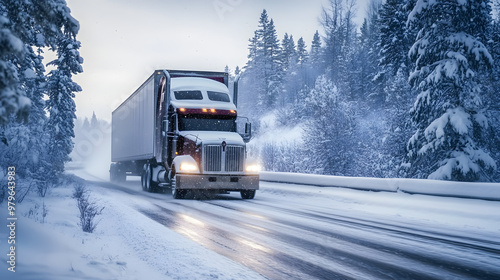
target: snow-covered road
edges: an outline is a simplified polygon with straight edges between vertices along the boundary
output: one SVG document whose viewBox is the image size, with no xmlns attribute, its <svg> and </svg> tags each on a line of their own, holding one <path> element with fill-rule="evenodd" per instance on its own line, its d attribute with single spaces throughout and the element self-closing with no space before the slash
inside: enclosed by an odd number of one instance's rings
<svg viewBox="0 0 500 280">
<path fill-rule="evenodd" d="M 152 194 L 143 192 L 138 181 L 131 181 L 118 185 L 86 176 L 95 187 L 105 189 L 106 196 L 113 197 L 113 203 L 122 203 L 132 210 L 204 247 L 270 279 L 500 279 L 500 221 L 498 212 L 500 202 L 382 192 L 371 192 L 338 188 L 322 188 L 311 186 L 262 182 L 255 200 L 240 200 L 239 194 L 221 195 L 209 200 L 174 200 L 168 192 Z M 162 240 L 149 240 L 152 244 Z"/>
</svg>

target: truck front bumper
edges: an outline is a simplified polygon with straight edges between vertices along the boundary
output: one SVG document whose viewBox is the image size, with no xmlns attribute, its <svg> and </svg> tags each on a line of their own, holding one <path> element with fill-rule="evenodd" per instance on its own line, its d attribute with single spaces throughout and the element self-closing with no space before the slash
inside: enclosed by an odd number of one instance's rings
<svg viewBox="0 0 500 280">
<path fill-rule="evenodd" d="M 201 174 L 177 174 L 176 189 L 183 189 L 220 190 L 230 191 L 251 190 L 259 190 L 259 175 L 218 175 L 209 174 L 211 175 Z"/>
</svg>

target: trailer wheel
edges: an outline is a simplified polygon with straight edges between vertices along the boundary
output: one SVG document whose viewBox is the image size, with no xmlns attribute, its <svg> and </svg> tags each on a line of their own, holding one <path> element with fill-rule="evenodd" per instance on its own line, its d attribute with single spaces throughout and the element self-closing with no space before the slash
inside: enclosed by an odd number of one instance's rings
<svg viewBox="0 0 500 280">
<path fill-rule="evenodd" d="M 121 170 L 121 168 L 120 164 L 116 163 L 112 163 L 110 167 L 110 181 L 115 182 L 125 182 L 126 180 L 126 174 L 125 172 Z"/>
<path fill-rule="evenodd" d="M 256 191 L 257 190 L 245 190 L 240 192 L 241 194 L 242 199 L 254 199 Z"/>
<path fill-rule="evenodd" d="M 174 173 L 172 178 L 171 179 L 171 183 L 172 195 L 174 199 L 184 199 L 186 195 L 186 191 L 184 190 L 180 190 L 176 188 L 177 183 L 176 180 L 176 174 Z M 174 169 L 173 169 L 172 170 L 176 170 Z M 172 171 L 174 172 L 176 171 Z"/>
<path fill-rule="evenodd" d="M 141 175 L 141 184 L 143 191 L 147 191 L 146 180 L 146 171 L 148 167 L 148 165 L 146 164 L 144 164 L 143 169 L 143 171 Z"/>
</svg>

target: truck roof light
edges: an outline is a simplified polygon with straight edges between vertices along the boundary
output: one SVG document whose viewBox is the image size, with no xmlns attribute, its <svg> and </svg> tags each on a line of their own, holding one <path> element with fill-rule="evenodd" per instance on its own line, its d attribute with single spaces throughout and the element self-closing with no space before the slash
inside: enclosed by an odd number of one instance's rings
<svg viewBox="0 0 500 280">
<path fill-rule="evenodd" d="M 216 110 L 212 108 L 211 110 L 210 108 L 210 112 L 215 113 L 216 111 Z"/>
<path fill-rule="evenodd" d="M 185 112 L 187 110 L 184 108 L 180 108 L 179 111 L 181 112 Z"/>
<path fill-rule="evenodd" d="M 236 111 L 234 110 L 230 110 L 230 113 L 236 113 Z"/>
<path fill-rule="evenodd" d="M 205 107 L 204 109 L 203 107 L 202 112 L 208 112 L 208 111 Z"/>
</svg>

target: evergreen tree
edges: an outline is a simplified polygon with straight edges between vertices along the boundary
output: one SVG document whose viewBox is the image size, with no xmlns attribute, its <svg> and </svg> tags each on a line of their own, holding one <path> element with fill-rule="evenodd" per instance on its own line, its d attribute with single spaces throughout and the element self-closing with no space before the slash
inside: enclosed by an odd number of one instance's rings
<svg viewBox="0 0 500 280">
<path fill-rule="evenodd" d="M 86 116 L 85 118 L 82 125 L 82 130 L 87 131 L 89 131 L 91 126 L 90 123 L 89 119 Z"/>
<path fill-rule="evenodd" d="M 411 107 L 414 96 L 414 92 L 408 82 L 407 70 L 401 66 L 395 76 L 389 76 L 384 89 L 384 94 L 387 99 L 383 121 L 386 123 L 384 139 L 381 144 L 377 149 L 381 151 L 382 157 L 381 161 L 383 165 L 382 170 L 384 177 L 396 177 L 403 176 L 401 166 L 405 160 L 406 152 L 406 146 L 405 144 L 413 132 L 410 123 L 410 117 L 407 110 Z"/>
<path fill-rule="evenodd" d="M 80 86 L 72 80 L 72 75 L 83 72 L 82 66 L 83 60 L 79 54 L 80 42 L 76 40 L 74 34 L 69 33 L 59 37 L 59 41 L 57 49 L 58 58 L 48 64 L 55 66 L 56 70 L 51 70 L 48 76 L 47 88 L 49 97 L 47 104 L 47 109 L 50 115 L 47 126 L 50 136 L 50 148 L 48 153 L 53 163 L 52 170 L 56 175 L 64 170 L 64 163 L 70 160 L 69 155 L 73 149 L 74 127 L 75 112 L 76 108 L 73 98 L 76 97 L 74 93 L 82 90 Z M 92 122 L 91 125 L 97 125 Z"/>
<path fill-rule="evenodd" d="M 307 47 L 302 37 L 297 41 L 297 63 L 301 65 L 304 65 L 308 60 L 308 56 Z"/>
<path fill-rule="evenodd" d="M 54 50 L 58 48 L 57 42 L 64 32 L 77 34 L 78 28 L 78 23 L 71 15 L 65 1 L 55 0 L 20 1 L 12 0 L 5 0 L 0 3 L 0 21 L 2 37 L 6 41 L 0 48 L 8 51 L 0 54 L 0 72 L 5 65 L 11 73 L 4 73 L 8 79 L 2 79 L 3 85 L 11 89 L 10 100 L 15 100 L 17 97 L 18 105 L 18 113 L 29 112 L 29 118 L 24 114 L 22 118 L 10 115 L 15 112 L 0 104 L 0 116 L 5 124 L 5 113 L 9 114 L 9 123 L 2 127 L 0 133 L 4 135 L 5 140 L 0 148 L 2 155 L 6 155 L 0 159 L 0 166 L 13 164 L 25 167 L 18 172 L 21 177 L 29 176 L 44 186 L 46 181 L 52 178 L 46 174 L 52 169 L 52 160 L 48 155 L 49 140 L 47 128 L 47 111 L 45 111 L 47 93 L 45 69 L 42 62 L 43 58 L 43 48 Z M 16 52 L 2 47 L 11 45 L 16 46 Z M 16 120 L 25 120 L 25 122 L 16 122 Z"/>
<path fill-rule="evenodd" d="M 491 37 L 489 41 L 488 47 L 493 58 L 494 63 L 491 71 L 485 74 L 481 79 L 483 81 L 487 81 L 483 84 L 485 87 L 486 98 L 485 103 L 488 107 L 488 116 L 490 119 L 490 126 L 488 136 L 488 146 L 491 151 L 491 155 L 497 163 L 500 162 L 500 94 L 498 94 L 498 90 L 500 87 L 500 1 L 496 1 L 495 12 L 495 19 L 491 28 Z M 496 182 L 500 182 L 500 171 L 497 167 L 494 178 Z"/>
<path fill-rule="evenodd" d="M 353 56 L 353 48 L 356 37 L 355 25 L 353 21 L 354 13 L 355 0 L 329 0 L 330 7 L 323 9 L 322 18 L 322 23 L 326 32 L 325 43 L 324 60 L 326 64 L 327 71 L 332 81 L 340 87 L 343 88 L 346 81 L 342 78 L 350 76 L 347 70 L 347 65 Z"/>
<path fill-rule="evenodd" d="M 270 72 L 266 80 L 267 86 L 267 93 L 263 100 L 263 104 L 265 104 L 267 108 L 272 108 L 276 103 L 278 97 L 282 91 L 283 68 L 280 57 L 281 57 L 281 50 L 280 48 L 276 30 L 274 25 L 274 21 L 271 19 L 269 23 L 268 29 L 264 39 L 266 43 L 265 46 L 267 50 L 267 63 L 266 68 L 270 68 Z"/>
<path fill-rule="evenodd" d="M 306 109 L 304 113 L 310 117 L 305 133 L 309 136 L 305 138 L 304 148 L 306 146 L 310 155 L 308 164 L 311 168 L 308 172 L 337 175 L 349 175 L 352 162 L 351 158 L 352 146 L 352 135 L 354 123 L 352 118 L 353 112 L 351 106 L 343 97 L 336 86 L 325 75 L 321 75 L 317 80 L 314 87 L 308 94 L 303 101 Z"/>
<path fill-rule="evenodd" d="M 260 16 L 258 28 L 254 33 L 254 37 L 250 39 L 249 50 L 249 60 L 246 67 L 246 79 L 252 81 L 252 89 L 250 94 L 256 94 L 257 106 L 258 110 L 262 110 L 261 112 L 275 105 L 278 97 L 282 90 L 282 83 L 283 73 L 281 59 L 281 51 L 276 31 L 273 20 L 268 18 L 267 11 L 264 9 Z"/>
<path fill-rule="evenodd" d="M 292 35 L 289 36 L 286 32 L 283 39 L 281 43 L 281 63 L 283 71 L 285 72 L 290 68 L 294 66 L 297 62 L 297 53 L 294 40 Z"/>
<path fill-rule="evenodd" d="M 412 30 L 407 28 L 406 24 L 410 10 L 413 8 L 415 0 L 408 1 L 404 0 L 387 0 L 380 10 L 380 17 L 379 21 L 380 27 L 380 40 L 379 63 L 381 69 L 379 75 L 386 73 L 392 76 L 396 75 L 396 74 L 401 67 L 407 74 L 411 67 L 408 52 L 416 36 Z"/>
<path fill-rule="evenodd" d="M 322 58 L 323 56 L 321 50 L 322 50 L 321 45 L 321 39 L 318 31 L 316 30 L 315 34 L 314 34 L 311 46 L 310 56 L 311 60 L 310 60 L 312 64 L 317 66 L 318 67 L 322 62 Z"/>
<path fill-rule="evenodd" d="M 409 17 L 408 21 L 418 34 L 417 38 L 410 51 L 411 58 L 416 65 L 410 76 L 412 85 L 419 92 L 411 112 L 411 117 L 417 129 L 408 142 L 408 152 L 410 175 L 420 177 L 465 181 L 490 180 L 491 172 L 496 169 L 496 164 L 485 148 L 484 132 L 489 125 L 481 95 L 481 88 L 478 78 L 481 67 L 491 67 L 493 60 L 485 45 L 488 26 L 491 21 L 489 0 L 467 1 L 437 0 L 433 1 L 418 0 Z"/>
<path fill-rule="evenodd" d="M 26 118 L 30 103 L 22 89 L 18 86 L 19 80 L 16 64 L 22 60 L 26 52 L 23 42 L 15 32 L 16 27 L 13 23 L 12 18 L 17 17 L 13 10 L 18 10 L 17 6 L 21 4 L 14 1 L 5 1 L 0 4 L 0 77 L 2 77 L 0 80 L 0 124 L 7 123 L 11 114 L 19 113 L 19 116 Z"/>
<path fill-rule="evenodd" d="M 321 38 L 318 31 L 316 30 L 311 44 L 311 48 L 307 65 L 306 66 L 306 76 L 304 85 L 309 88 L 313 88 L 317 77 L 324 72 L 325 66 L 324 59 L 323 50 L 321 42 Z"/>
<path fill-rule="evenodd" d="M 94 110 L 93 113 L 93 114 L 91 118 L 90 125 L 91 129 L 97 129 L 99 126 L 99 124 Z"/>
<path fill-rule="evenodd" d="M 34 71 L 33 63 L 26 64 L 26 60 L 33 59 L 32 48 L 48 47 L 53 48 L 57 43 L 57 38 L 62 31 L 78 33 L 78 23 L 71 15 L 65 1 L 61 0 L 27 0 L 23 1 L 13 0 L 3 0 L 0 4 L 0 74 L 2 78 L 0 82 L 0 123 L 6 123 L 11 113 L 17 113 L 20 118 L 26 120 L 31 102 L 25 91 L 21 75 L 23 74 L 19 68 L 30 69 Z"/>
<path fill-rule="evenodd" d="M 376 19 L 377 14 L 373 14 L 371 20 L 365 19 L 360 30 L 359 43 L 357 44 L 356 59 L 352 59 L 349 65 L 351 75 L 349 75 L 350 79 L 351 97 L 354 99 L 373 107 L 380 108 L 384 101 L 382 91 L 378 88 L 376 88 L 376 82 L 381 83 L 380 79 L 376 80 L 376 76 L 378 69 L 377 65 L 378 35 L 378 31 Z"/>
</svg>

